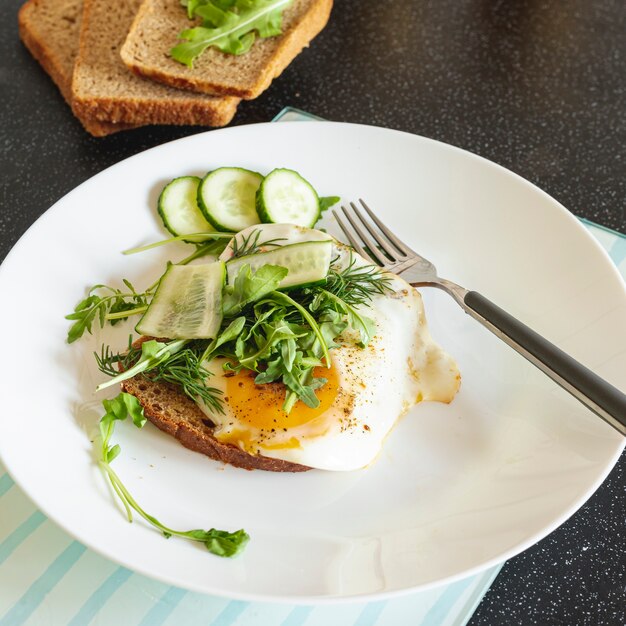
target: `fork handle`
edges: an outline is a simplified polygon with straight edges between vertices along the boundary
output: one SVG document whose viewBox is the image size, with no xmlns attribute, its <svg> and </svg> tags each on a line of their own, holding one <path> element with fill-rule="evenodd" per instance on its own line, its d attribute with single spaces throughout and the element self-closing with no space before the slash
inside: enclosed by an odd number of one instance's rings
<svg viewBox="0 0 626 626">
<path fill-rule="evenodd" d="M 626 395 L 577 361 L 540 335 L 477 292 L 468 290 L 463 298 L 466 311 L 486 327 L 550 377 L 563 388 L 621 433 L 626 436 Z"/>
</svg>

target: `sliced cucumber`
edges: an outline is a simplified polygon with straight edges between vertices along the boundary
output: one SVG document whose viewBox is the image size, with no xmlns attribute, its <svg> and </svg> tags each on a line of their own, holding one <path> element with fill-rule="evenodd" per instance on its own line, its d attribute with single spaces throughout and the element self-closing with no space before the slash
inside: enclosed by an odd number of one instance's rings
<svg viewBox="0 0 626 626">
<path fill-rule="evenodd" d="M 156 292 L 146 312 L 136 327 L 136 331 L 143 335 L 173 339 L 214 339 L 219 330 L 222 319 L 222 291 L 225 280 L 225 267 L 223 261 L 204 265 L 171 265 L 162 277 Z"/>
<path fill-rule="evenodd" d="M 165 186 L 159 197 L 158 204 L 158 211 L 167 230 L 176 236 L 200 233 L 214 232 L 215 228 L 205 219 L 197 204 L 197 193 L 201 178 L 194 176 L 184 176 L 175 179 Z M 187 241 L 193 242 L 202 240 L 202 238 L 190 237 Z"/>
<path fill-rule="evenodd" d="M 226 263 L 228 282 L 232 284 L 241 267 L 248 264 L 253 272 L 265 265 L 275 265 L 287 268 L 289 272 L 280 284 L 279 288 L 284 288 L 318 283 L 326 280 L 330 265 L 333 245 L 332 241 L 309 241 L 280 247 L 273 250 L 236 258 Z"/>
<path fill-rule="evenodd" d="M 265 177 L 256 194 L 256 203 L 258 215 L 264 223 L 288 223 L 306 227 L 313 227 L 320 217 L 320 205 L 318 195 L 312 186 L 295 171 L 287 169 L 275 169 Z"/>
<path fill-rule="evenodd" d="M 197 198 L 199 207 L 208 221 L 219 231 L 237 232 L 251 225 L 261 223 L 256 211 L 255 202 L 256 193 L 263 179 L 260 174 L 242 168 L 228 167 L 223 167 L 208 173 L 199 185 Z"/>
</svg>

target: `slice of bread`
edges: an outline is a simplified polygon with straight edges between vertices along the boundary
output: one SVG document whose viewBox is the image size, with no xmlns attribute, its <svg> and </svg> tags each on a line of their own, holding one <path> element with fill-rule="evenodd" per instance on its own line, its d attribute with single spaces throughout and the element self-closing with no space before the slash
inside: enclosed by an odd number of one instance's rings
<svg viewBox="0 0 626 626">
<path fill-rule="evenodd" d="M 223 126 L 231 120 L 236 110 L 239 99 L 231 96 L 219 97 L 195 94 L 164 86 L 138 77 L 129 72 L 122 62 L 119 53 L 140 4 L 140 0 L 85 0 L 79 47 L 72 84 L 72 107 L 77 114 L 102 120 L 134 124 L 181 124 Z"/>
<path fill-rule="evenodd" d="M 214 435 L 215 426 L 207 416 L 197 405 L 176 386 L 169 383 L 151 381 L 142 374 L 121 383 L 122 390 L 136 397 L 143 407 L 145 416 L 158 428 L 179 440 L 185 447 L 208 456 L 213 459 L 248 470 L 256 469 L 277 472 L 302 472 L 311 469 L 306 466 L 261 456 L 254 456 L 233 445 L 219 442 Z M 149 338 L 142 337 L 133 344 L 137 346 Z"/>
<path fill-rule="evenodd" d="M 121 51 L 123 62 L 136 73 L 171 86 L 204 93 L 229 94 L 248 99 L 256 98 L 326 25 L 332 6 L 332 0 L 296 0 L 283 12 L 282 35 L 263 39 L 258 38 L 249 52 L 238 56 L 223 53 L 215 48 L 209 48 L 194 61 L 194 68 L 189 68 L 168 56 L 171 48 L 177 44 L 179 33 L 193 25 L 188 19 L 186 12 L 178 0 L 144 0 Z"/>
<path fill-rule="evenodd" d="M 83 0 L 30 0 L 21 7 L 18 16 L 18 21 L 20 37 L 29 51 L 53 80 L 70 106 L 72 101 L 71 85 L 74 66 L 78 50 L 79 37 Z M 86 130 L 94 136 L 105 136 L 118 131 L 133 128 L 133 125 L 109 123 L 92 119 L 88 116 L 77 116 Z"/>
</svg>

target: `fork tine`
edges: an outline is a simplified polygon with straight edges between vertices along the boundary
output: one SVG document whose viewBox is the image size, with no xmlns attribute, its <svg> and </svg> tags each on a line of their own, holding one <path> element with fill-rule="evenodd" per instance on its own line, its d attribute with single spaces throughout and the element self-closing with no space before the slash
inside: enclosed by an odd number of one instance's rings
<svg viewBox="0 0 626 626">
<path fill-rule="evenodd" d="M 398 251 L 393 248 L 387 241 L 381 233 L 377 232 L 354 203 L 349 202 L 354 214 L 374 239 L 377 245 L 385 251 L 390 261 L 394 262 L 398 260 Z"/>
<path fill-rule="evenodd" d="M 373 263 L 377 265 L 378 264 L 363 248 L 354 237 L 336 210 L 333 210 L 332 212 L 335 219 L 340 228 L 356 252 Z"/>
<path fill-rule="evenodd" d="M 414 254 L 414 251 L 410 248 L 394 235 L 392 231 L 387 228 L 368 206 L 363 199 L 359 199 L 360 203 L 366 211 L 371 219 L 392 244 L 397 248 L 400 253 L 406 256 Z"/>
<path fill-rule="evenodd" d="M 370 258 L 375 257 L 377 260 L 378 265 L 384 266 L 389 261 L 379 250 L 367 235 L 363 231 L 348 211 L 345 206 L 340 207 L 353 229 L 364 244 L 368 248 Z M 352 208 L 356 208 L 351 204 Z"/>
</svg>

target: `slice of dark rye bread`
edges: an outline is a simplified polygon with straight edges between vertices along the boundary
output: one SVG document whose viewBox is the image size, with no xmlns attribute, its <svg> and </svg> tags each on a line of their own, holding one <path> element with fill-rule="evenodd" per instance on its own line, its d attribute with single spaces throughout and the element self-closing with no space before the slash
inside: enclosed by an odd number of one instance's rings
<svg viewBox="0 0 626 626">
<path fill-rule="evenodd" d="M 230 94 L 246 99 L 255 98 L 268 87 L 271 83 L 326 25 L 332 8 L 333 0 L 294 0 L 283 13 L 282 35 L 263 39 L 257 38 L 250 51 L 238 56 L 223 53 L 215 48 L 209 48 L 194 61 L 194 67 L 190 68 L 172 59 L 169 54 L 171 48 L 177 44 L 179 33 L 193 25 L 188 19 L 186 12 L 178 0 L 144 0 L 131 28 L 121 53 L 124 63 L 135 73 L 169 85 L 203 93 Z"/>
<path fill-rule="evenodd" d="M 71 106 L 72 97 L 71 88 L 73 70 L 78 49 L 83 0 L 29 0 L 21 8 L 18 14 L 19 33 L 23 43 L 56 84 L 67 103 Z M 135 127 L 135 125 L 110 123 L 93 119 L 81 115 L 77 117 L 86 130 L 92 135 L 100 137 Z"/>
<path fill-rule="evenodd" d="M 215 426 L 207 415 L 186 395 L 175 385 L 163 382 L 154 382 L 143 376 L 139 375 L 121 383 L 122 390 L 136 397 L 144 409 L 144 415 L 161 430 L 179 440 L 185 447 L 208 456 L 213 459 L 248 470 L 256 469 L 277 472 L 303 472 L 312 468 L 291 462 L 260 456 L 254 456 L 233 445 L 219 442 L 214 436 Z M 133 344 L 137 346 L 149 338 L 142 337 Z"/>
<path fill-rule="evenodd" d="M 122 62 L 119 53 L 140 4 L 140 0 L 85 0 L 78 53 L 72 83 L 72 101 L 74 112 L 101 120 L 134 124 L 162 124 L 223 126 L 231 121 L 240 100 L 232 96 L 220 97 L 196 94 L 165 86 L 138 77 L 129 71 Z"/>
</svg>

